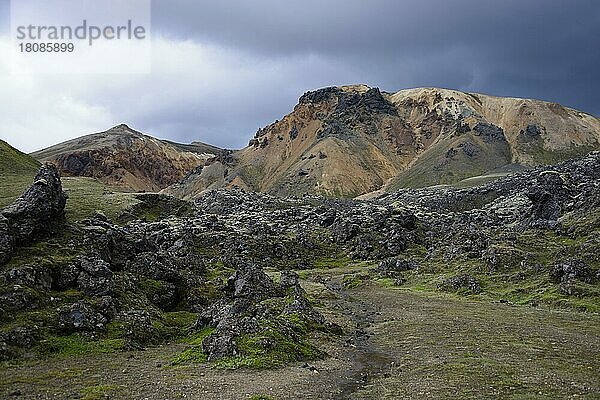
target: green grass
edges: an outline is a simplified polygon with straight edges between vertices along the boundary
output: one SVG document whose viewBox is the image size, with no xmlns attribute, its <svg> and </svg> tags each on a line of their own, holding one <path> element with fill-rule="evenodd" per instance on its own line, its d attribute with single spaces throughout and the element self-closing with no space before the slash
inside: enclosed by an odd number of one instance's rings
<svg viewBox="0 0 600 400">
<path fill-rule="evenodd" d="M 234 357 L 228 357 L 215 361 L 214 367 L 218 369 L 236 369 L 240 368 L 259 369 L 267 369 L 280 367 L 289 362 L 309 360 L 321 358 L 325 356 L 323 352 L 311 344 L 304 340 L 295 341 L 282 334 L 275 325 L 271 325 L 262 332 L 256 335 L 241 335 L 236 341 L 241 354 Z M 266 340 L 274 342 L 274 348 L 266 348 L 260 343 Z"/>
<path fill-rule="evenodd" d="M 62 177 L 63 188 L 69 196 L 66 207 L 66 216 L 68 221 L 75 221 L 90 217 L 94 214 L 96 210 L 102 211 L 107 217 L 114 220 L 121 211 L 138 202 L 132 193 L 121 193 L 117 191 L 113 191 L 98 180 L 91 178 L 78 177 L 74 178 L 68 177 Z"/>
<path fill-rule="evenodd" d="M 567 236 L 559 235 L 554 232 L 545 230 L 529 230 L 519 234 L 512 243 L 502 242 L 491 246 L 495 251 L 498 262 L 495 266 L 488 265 L 484 260 L 461 257 L 448 261 L 439 254 L 433 257 L 427 257 L 416 254 L 412 256 L 420 265 L 419 271 L 407 271 L 401 275 L 408 280 L 401 288 L 417 291 L 439 291 L 438 285 L 450 276 L 465 274 L 471 275 L 480 282 L 482 289 L 481 295 L 462 294 L 472 298 L 496 301 L 500 300 L 519 305 L 528 305 L 572 309 L 593 312 L 600 312 L 600 289 L 597 285 L 580 282 L 574 282 L 581 295 L 573 296 L 561 294 L 558 283 L 552 281 L 549 272 L 551 267 L 556 261 L 571 258 L 581 259 L 597 272 L 600 267 L 593 241 L 597 234 L 598 215 L 592 213 L 586 215 L 587 231 Z M 571 219 L 568 223 L 577 226 L 578 220 Z M 387 286 L 385 282 L 377 280 L 380 284 Z M 348 282 L 355 282 L 348 277 Z"/>
<path fill-rule="evenodd" d="M 295 341 L 280 332 L 277 323 L 263 321 L 263 326 L 267 326 L 261 333 L 254 335 L 245 334 L 236 338 L 236 343 L 241 354 L 236 356 L 223 358 L 215 361 L 212 366 L 219 369 L 236 369 L 241 368 L 260 369 L 277 368 L 288 362 L 321 358 L 325 354 L 304 340 Z M 203 363 L 207 361 L 207 356 L 202 350 L 202 343 L 206 337 L 213 333 L 216 329 L 208 327 L 179 341 L 191 346 L 171 359 L 171 365 L 177 365 L 195 363 Z M 286 322 L 296 327 L 299 334 L 304 335 L 313 328 L 296 314 L 284 316 Z M 265 348 L 261 343 L 266 340 L 275 344 L 272 348 Z"/>
<path fill-rule="evenodd" d="M 358 273 L 360 274 L 352 274 L 344 275 L 342 279 L 342 283 L 345 287 L 349 289 L 356 288 L 362 285 L 367 281 L 369 280 L 369 278 L 368 274 L 362 273 Z"/>
<path fill-rule="evenodd" d="M 481 138 L 470 133 L 456 138 L 449 138 L 428 149 L 420 155 L 418 160 L 406 171 L 400 174 L 395 178 L 389 190 L 396 190 L 402 188 L 416 188 L 442 184 L 452 184 L 474 176 L 479 176 L 504 165 L 510 163 L 511 157 L 507 144 L 499 142 L 485 143 Z M 458 145 L 468 141 L 478 146 L 480 154 L 471 157 L 466 156 Z M 446 154 L 451 147 L 458 151 L 456 156 L 447 159 Z"/>
<path fill-rule="evenodd" d="M 323 257 L 316 260 L 313 264 L 315 268 L 319 268 L 326 269 L 334 268 L 343 267 L 351 263 L 351 259 L 347 255 L 343 254 L 339 254 L 333 257 L 329 256 Z"/>
<path fill-rule="evenodd" d="M 114 191 L 96 179 L 81 177 L 62 177 L 63 190 L 69 195 L 65 209 L 67 221 L 72 222 L 93 216 L 96 211 L 101 211 L 114 220 L 119 213 L 128 207 L 138 202 L 132 193 L 122 193 Z M 0 173 L 0 207 L 7 206 L 16 200 L 33 182 L 35 171 L 16 173 Z"/>
<path fill-rule="evenodd" d="M 29 173 L 20 174 L 10 173 L 0 173 L 0 207 L 4 207 L 15 201 L 33 182 L 35 172 L 31 172 Z"/>
<path fill-rule="evenodd" d="M 204 339 L 213 333 L 215 329 L 211 327 L 207 327 L 181 340 L 180 342 L 188 344 L 191 346 L 171 359 L 171 365 L 176 365 L 194 363 L 203 363 L 207 361 L 207 355 L 202 350 L 202 343 Z"/>
<path fill-rule="evenodd" d="M 522 151 L 531 156 L 536 163 L 546 165 L 554 165 L 559 164 L 573 158 L 585 155 L 596 149 L 594 146 L 590 145 L 572 146 L 565 149 L 555 149 L 551 150 L 544 148 L 543 143 L 535 142 L 534 143 L 522 144 Z"/>
<path fill-rule="evenodd" d="M 82 398 L 84 400 L 100 400 L 110 398 L 110 394 L 120 387 L 116 385 L 95 385 L 86 387 L 81 390 Z"/>
<path fill-rule="evenodd" d="M 37 171 L 41 164 L 32 157 L 14 148 L 4 141 L 0 140 L 0 174 L 4 179 L 4 176 L 9 174 L 26 175 L 30 174 L 35 175 L 36 170 Z"/>
<path fill-rule="evenodd" d="M 256 166 L 250 165 L 246 165 L 241 169 L 240 174 L 243 179 L 243 181 L 256 190 L 260 190 L 260 184 L 263 177 L 263 173 L 262 169 Z"/>
</svg>

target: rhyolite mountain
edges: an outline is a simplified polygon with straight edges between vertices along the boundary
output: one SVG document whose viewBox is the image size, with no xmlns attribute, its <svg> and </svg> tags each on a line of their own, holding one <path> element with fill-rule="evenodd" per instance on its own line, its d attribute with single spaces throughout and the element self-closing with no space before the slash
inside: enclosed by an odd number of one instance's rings
<svg viewBox="0 0 600 400">
<path fill-rule="evenodd" d="M 383 191 L 405 187 L 421 187 L 440 184 L 451 184 L 470 177 L 519 170 L 536 165 L 555 164 L 600 147 L 600 119 L 556 103 L 516 98 L 504 98 L 437 88 L 425 88 L 402 90 L 396 93 L 388 93 L 363 85 L 339 87 L 331 87 L 305 93 L 291 113 L 258 131 L 246 148 L 210 161 L 164 191 L 183 198 L 192 198 L 209 189 L 237 186 L 244 189 L 279 195 L 316 194 L 334 197 L 354 197 L 378 190 Z"/>
<path fill-rule="evenodd" d="M 352 197 L 404 188 L 456 183 L 471 177 L 499 176 L 539 165 L 553 165 L 600 148 L 600 120 L 593 116 L 555 103 L 517 98 L 505 98 L 438 88 L 409 89 L 390 94 L 364 85 L 325 88 L 304 93 L 291 113 L 258 131 L 247 147 L 237 151 L 230 151 L 197 142 L 183 145 L 147 136 L 124 125 L 69 141 L 32 154 L 38 161 L 55 163 L 63 176 L 83 176 L 96 178 L 108 185 L 131 191 L 162 191 L 187 200 L 212 189 L 234 187 L 283 196 L 313 194 L 335 197 Z"/>
<path fill-rule="evenodd" d="M 56 165 L 63 176 L 80 176 L 96 178 L 105 184 L 129 191 L 158 191 L 180 180 L 191 170 L 203 164 L 208 160 L 223 152 L 223 150 L 203 143 L 182 144 L 157 139 L 134 130 L 122 123 L 106 131 L 81 137 L 32 153 L 33 157 L 42 162 L 51 162 Z"/>
</svg>

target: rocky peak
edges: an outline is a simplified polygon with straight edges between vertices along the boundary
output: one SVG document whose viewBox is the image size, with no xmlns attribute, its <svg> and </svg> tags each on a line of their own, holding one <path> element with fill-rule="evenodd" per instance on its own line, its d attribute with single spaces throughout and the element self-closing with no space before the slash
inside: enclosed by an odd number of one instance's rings
<svg viewBox="0 0 600 400">
<path fill-rule="evenodd" d="M 106 131 L 107 134 L 128 134 L 140 137 L 144 136 L 142 133 L 129 127 L 127 124 L 122 123 L 111 128 Z"/>
<path fill-rule="evenodd" d="M 177 193 L 200 193 L 209 188 L 236 186 L 283 195 L 312 193 L 338 197 L 352 197 L 376 191 L 393 190 L 402 187 L 420 187 L 442 184 L 453 184 L 468 178 L 491 175 L 512 165 L 519 168 L 558 163 L 600 147 L 600 120 L 580 112 L 541 101 L 498 97 L 438 88 L 415 88 L 389 93 L 364 85 L 329 87 L 303 93 L 293 111 L 279 120 L 258 130 L 247 147 L 233 154 L 234 163 L 206 168 L 189 183 L 191 190 L 179 187 Z"/>
</svg>

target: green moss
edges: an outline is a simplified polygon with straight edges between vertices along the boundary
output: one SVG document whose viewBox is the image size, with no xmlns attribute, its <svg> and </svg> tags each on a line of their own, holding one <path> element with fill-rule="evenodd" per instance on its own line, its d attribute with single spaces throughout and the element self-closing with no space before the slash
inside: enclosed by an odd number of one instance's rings
<svg viewBox="0 0 600 400">
<path fill-rule="evenodd" d="M 292 313 L 290 314 L 286 314 L 281 317 L 294 326 L 298 332 L 305 334 L 309 332 L 312 329 L 317 328 L 312 325 L 298 314 L 296 313 Z"/>
<path fill-rule="evenodd" d="M 206 279 L 211 281 L 216 279 L 224 281 L 236 271 L 233 268 L 225 267 L 223 263 L 219 261 L 212 264 L 207 268 Z"/>
<path fill-rule="evenodd" d="M 345 254 L 339 254 L 335 257 L 324 257 L 316 260 L 313 264 L 313 268 L 325 269 L 345 267 L 353 261 Z"/>
<path fill-rule="evenodd" d="M 116 321 L 112 321 L 106 325 L 106 338 L 111 339 L 122 339 L 125 333 L 124 327 L 122 323 Z"/>
<path fill-rule="evenodd" d="M 396 280 L 391 278 L 386 278 L 377 278 L 375 281 L 385 287 L 396 287 Z"/>
<path fill-rule="evenodd" d="M 352 274 L 344 275 L 342 279 L 342 283 L 345 287 L 349 289 L 356 288 L 362 286 L 368 279 L 369 281 L 369 274 L 360 273 L 358 274 Z"/>
<path fill-rule="evenodd" d="M 7 268 L 12 268 L 30 264 L 47 267 L 53 270 L 64 267 L 74 262 L 76 258 L 84 249 L 79 248 L 75 249 L 66 244 L 69 239 L 71 234 L 61 229 L 61 227 L 57 227 L 57 231 L 54 235 L 52 239 L 36 241 L 28 246 L 18 247 L 15 251 L 11 259 L 7 264 Z"/>
<path fill-rule="evenodd" d="M 188 336 L 181 340 L 181 342 L 192 346 L 171 359 L 171 365 L 177 365 L 191 363 L 202 363 L 207 361 L 207 355 L 202 350 L 202 343 L 204 339 L 213 333 L 215 329 L 211 327 L 207 327 L 198 332 Z"/>
<path fill-rule="evenodd" d="M 250 397 L 250 400 L 274 400 L 274 398 L 270 396 L 264 395 L 254 395 Z"/>
<path fill-rule="evenodd" d="M 140 282 L 140 288 L 145 291 L 157 291 L 163 289 L 164 285 L 160 281 L 152 279 L 146 279 Z"/>
<path fill-rule="evenodd" d="M 100 400 L 108 398 L 110 394 L 119 388 L 119 386 L 113 385 L 97 385 L 91 386 L 86 387 L 81 390 L 82 398 L 84 400 Z"/>
<path fill-rule="evenodd" d="M 228 357 L 215 361 L 214 367 L 221 369 L 235 369 L 239 368 L 266 369 L 279 367 L 289 362 L 315 359 L 322 358 L 325 354 L 314 346 L 304 340 L 295 341 L 282 334 L 275 325 L 271 325 L 258 335 L 242 335 L 237 338 L 236 342 L 241 353 L 241 355 L 233 357 Z M 265 347 L 264 342 L 274 344 Z"/>
<path fill-rule="evenodd" d="M 58 318 L 56 307 L 51 307 L 32 310 L 34 311 L 27 311 L 11 315 L 11 322 L 2 326 L 2 332 L 13 328 L 17 326 L 22 326 L 27 327 L 38 326 L 51 327 L 55 325 Z"/>
<path fill-rule="evenodd" d="M 206 303 L 211 303 L 211 302 L 219 299 L 223 296 L 222 283 L 215 279 L 212 280 L 205 283 L 201 286 L 193 289 Z"/>
<path fill-rule="evenodd" d="M 167 312 L 163 313 L 160 320 L 153 322 L 155 328 L 159 333 L 164 341 L 169 341 L 175 339 L 180 339 L 186 336 L 197 320 L 198 314 L 186 311 L 176 311 L 174 312 Z"/>
<path fill-rule="evenodd" d="M 146 295 L 148 299 L 152 299 L 155 295 L 159 295 L 165 291 L 165 285 L 160 281 L 152 279 L 145 279 L 139 282 L 139 287 L 142 292 Z"/>
<path fill-rule="evenodd" d="M 196 322 L 198 318 L 198 314 L 196 313 L 185 311 L 178 311 L 176 312 L 171 312 L 163 313 L 163 317 L 167 325 L 180 328 L 188 328 L 192 326 Z"/>
<path fill-rule="evenodd" d="M 39 355 L 77 356 L 90 354 L 111 353 L 122 350 L 124 346 L 124 341 L 120 339 L 106 339 L 92 340 L 80 334 L 76 333 L 68 336 L 54 336 L 50 335 L 38 343 L 34 349 Z"/>
</svg>

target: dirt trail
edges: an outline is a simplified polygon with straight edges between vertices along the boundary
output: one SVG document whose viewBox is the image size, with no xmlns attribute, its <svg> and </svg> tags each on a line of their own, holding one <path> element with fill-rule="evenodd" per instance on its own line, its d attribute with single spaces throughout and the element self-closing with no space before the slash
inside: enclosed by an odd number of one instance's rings
<svg viewBox="0 0 600 400">
<path fill-rule="evenodd" d="M 569 398 L 600 399 L 600 315 L 517 307 L 428 293 L 411 292 L 371 285 L 349 290 L 342 287 L 337 276 L 329 279 L 307 282 L 308 291 L 328 314 L 343 323 L 347 335 L 334 342 L 328 337 L 320 338 L 320 344 L 332 356 L 324 360 L 291 365 L 278 370 L 252 371 L 247 370 L 229 371 L 216 370 L 205 365 L 169 366 L 169 359 L 182 350 L 182 345 L 172 345 L 138 352 L 55 359 L 40 362 L 30 361 L 0 368 L 0 398 L 31 399 L 104 399 L 247 399 L 257 395 L 269 396 L 274 399 L 394 399 L 465 398 L 482 399 L 513 398 Z"/>
<path fill-rule="evenodd" d="M 382 317 L 379 307 L 372 303 L 363 301 L 358 297 L 351 295 L 349 291 L 344 289 L 340 281 L 328 282 L 325 287 L 338 295 L 338 306 L 342 312 L 352 323 L 353 331 L 344 343 L 344 347 L 348 348 L 349 356 L 354 362 L 352 371 L 346 379 L 339 384 L 339 393 L 333 394 L 333 399 L 348 399 L 352 394 L 368 384 L 373 380 L 384 375 L 393 368 L 394 360 L 391 355 L 376 348 L 372 339 L 372 334 L 367 330 Z"/>
</svg>

